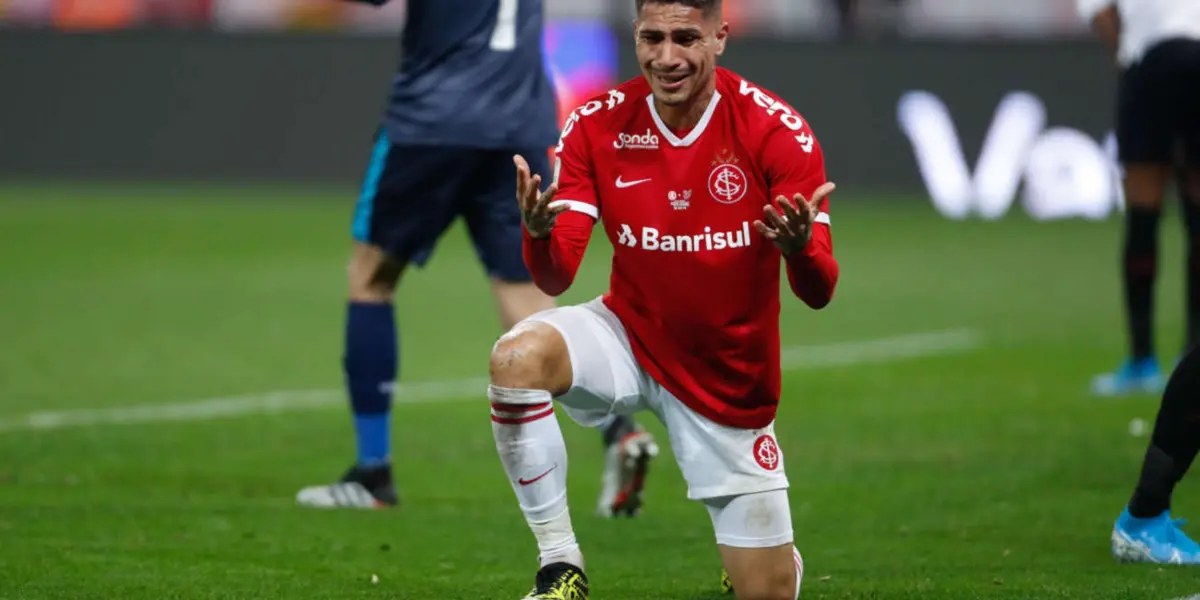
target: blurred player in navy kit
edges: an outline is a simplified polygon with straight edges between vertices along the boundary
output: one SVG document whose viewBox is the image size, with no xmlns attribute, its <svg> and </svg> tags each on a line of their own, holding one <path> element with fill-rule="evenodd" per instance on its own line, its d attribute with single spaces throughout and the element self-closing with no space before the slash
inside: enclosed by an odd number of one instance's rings
<svg viewBox="0 0 1200 600">
<path fill-rule="evenodd" d="M 408 0 L 399 69 L 392 83 L 384 123 L 378 132 L 352 221 L 353 247 L 348 267 L 348 297 L 343 365 L 357 439 L 358 459 L 338 482 L 301 489 L 296 498 L 301 505 L 323 508 L 383 508 L 397 505 L 398 497 L 392 475 L 390 437 L 392 396 L 398 374 L 399 344 L 392 302 L 402 274 L 409 264 L 425 265 L 439 237 L 458 216 L 463 217 L 496 299 L 503 331 L 536 312 L 555 307 L 554 301 L 535 286 L 522 258 L 522 215 L 513 199 L 512 162 L 515 153 L 529 158 L 533 172 L 551 176 L 547 153 L 558 139 L 556 94 L 545 69 L 542 51 L 543 0 Z M 613 417 L 600 425 L 608 451 L 598 512 L 607 516 L 636 513 L 648 462 L 659 451 L 650 435 L 628 417 Z M 388 0 L 359 0 L 376 6 Z"/>
</svg>

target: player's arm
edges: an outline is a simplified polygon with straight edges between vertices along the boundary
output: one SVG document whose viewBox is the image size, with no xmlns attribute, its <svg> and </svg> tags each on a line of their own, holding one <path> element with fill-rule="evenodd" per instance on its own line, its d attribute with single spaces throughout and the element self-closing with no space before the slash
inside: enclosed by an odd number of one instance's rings
<svg viewBox="0 0 1200 600">
<path fill-rule="evenodd" d="M 1088 23 L 1093 32 L 1097 35 L 1114 54 L 1118 51 L 1121 28 L 1120 16 L 1115 0 L 1076 0 L 1076 8 L 1081 18 Z"/>
<path fill-rule="evenodd" d="M 523 256 L 537 286 L 547 295 L 558 296 L 570 287 L 581 264 L 599 213 L 593 173 L 585 135 L 582 131 L 568 138 L 573 130 L 583 129 L 577 123 L 578 114 L 574 113 L 568 121 L 556 150 L 554 180 L 544 192 L 538 193 L 541 177 L 529 174 L 527 165 L 518 157 L 518 192 L 524 217 L 523 238 Z"/>
<path fill-rule="evenodd" d="M 826 181 L 822 150 L 805 124 L 799 131 L 777 126 L 768 136 L 761 158 L 768 180 L 769 197 L 772 204 L 764 207 L 764 220 L 756 223 L 756 228 L 779 247 L 784 254 L 789 284 L 793 293 L 810 307 L 816 309 L 824 308 L 832 299 L 839 275 L 839 265 L 834 257 L 830 225 L 828 195 L 834 187 Z"/>
</svg>

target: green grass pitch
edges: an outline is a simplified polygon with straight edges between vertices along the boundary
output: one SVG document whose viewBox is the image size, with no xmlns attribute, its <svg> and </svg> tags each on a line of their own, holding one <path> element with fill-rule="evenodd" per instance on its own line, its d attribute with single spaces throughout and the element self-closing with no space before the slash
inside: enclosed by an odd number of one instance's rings
<svg viewBox="0 0 1200 600">
<path fill-rule="evenodd" d="M 354 455 L 345 403 L 333 397 L 319 406 L 216 418 L 31 429 L 30 413 L 158 406 L 282 390 L 335 390 L 339 387 L 344 270 L 354 190 L 152 185 L 7 185 L 0 188 L 0 576 L 0 599 L 515 599 L 531 584 L 537 552 L 494 453 L 484 392 L 397 407 L 393 436 L 404 508 L 388 512 L 314 512 L 293 506 L 296 489 L 338 476 Z M 1093 399 L 1085 392 L 1091 374 L 1115 365 L 1123 345 L 1118 274 L 1119 222 L 1034 223 L 1017 213 L 994 223 L 945 221 L 917 198 L 853 198 L 843 193 L 831 211 L 842 280 L 832 306 L 817 313 L 785 300 L 783 344 L 814 346 L 944 330 L 975 331 L 980 347 L 898 361 L 816 361 L 786 372 L 778 430 L 789 468 L 795 535 L 807 563 L 803 597 L 811 600 L 956 598 L 1166 600 L 1200 592 L 1200 578 L 1194 569 L 1116 565 L 1107 553 L 1110 525 L 1130 493 L 1147 439 L 1129 434 L 1130 420 L 1154 418 L 1157 398 Z M 669 450 L 653 468 L 644 514 L 636 520 L 604 521 L 591 516 L 602 455 L 600 439 L 563 418 L 571 459 L 570 496 L 596 599 L 716 599 L 720 565 L 705 510 L 688 499 Z M 486 287 L 462 228 L 446 235 L 428 270 L 408 273 L 398 302 L 404 382 L 453 381 L 484 376 L 489 348 L 500 332 Z M 1181 228 L 1174 211 L 1164 223 L 1158 328 L 1163 359 L 1173 359 L 1182 337 Z M 599 237 L 567 302 L 583 301 L 603 291 L 608 244 Z M 1177 493 L 1176 514 L 1200 516 L 1199 486 L 1186 480 Z"/>
</svg>

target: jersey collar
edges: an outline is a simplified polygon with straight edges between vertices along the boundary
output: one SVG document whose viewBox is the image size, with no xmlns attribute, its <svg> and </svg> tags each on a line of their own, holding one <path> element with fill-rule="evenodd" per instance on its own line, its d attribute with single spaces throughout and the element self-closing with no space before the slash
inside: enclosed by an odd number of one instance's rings
<svg viewBox="0 0 1200 600">
<path fill-rule="evenodd" d="M 686 147 L 691 145 L 703 134 L 710 122 L 721 97 L 719 90 L 715 90 L 707 108 L 697 124 L 684 138 L 680 138 L 664 123 L 655 106 L 653 94 L 647 96 L 647 101 L 651 115 L 659 131 L 672 146 L 679 147 Z"/>
</svg>

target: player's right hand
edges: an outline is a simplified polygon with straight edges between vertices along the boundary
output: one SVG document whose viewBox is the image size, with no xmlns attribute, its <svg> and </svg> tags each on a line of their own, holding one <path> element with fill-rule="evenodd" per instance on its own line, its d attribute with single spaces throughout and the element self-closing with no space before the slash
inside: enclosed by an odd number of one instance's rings
<svg viewBox="0 0 1200 600">
<path fill-rule="evenodd" d="M 544 238 L 549 236 L 557 216 L 568 208 L 565 204 L 553 207 L 549 206 L 557 192 L 557 184 L 553 183 L 543 192 L 538 193 L 542 179 L 540 175 L 531 175 L 528 163 L 521 155 L 515 155 L 514 160 L 517 170 L 517 198 L 522 214 L 522 220 L 527 231 L 535 238 Z"/>
</svg>

